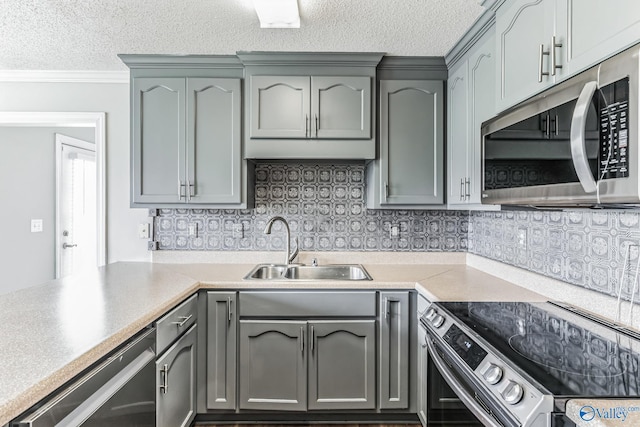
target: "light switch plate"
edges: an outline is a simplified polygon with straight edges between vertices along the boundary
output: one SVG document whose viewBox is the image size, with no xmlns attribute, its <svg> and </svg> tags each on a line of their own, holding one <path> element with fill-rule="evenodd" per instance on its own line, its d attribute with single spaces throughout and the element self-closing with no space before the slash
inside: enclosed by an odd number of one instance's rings
<svg viewBox="0 0 640 427">
<path fill-rule="evenodd" d="M 149 239 L 150 235 L 150 224 L 146 223 L 140 223 L 138 226 L 138 237 L 141 239 Z"/>
<path fill-rule="evenodd" d="M 42 232 L 43 230 L 43 220 L 41 219 L 31 219 L 31 232 L 34 233 Z"/>
</svg>

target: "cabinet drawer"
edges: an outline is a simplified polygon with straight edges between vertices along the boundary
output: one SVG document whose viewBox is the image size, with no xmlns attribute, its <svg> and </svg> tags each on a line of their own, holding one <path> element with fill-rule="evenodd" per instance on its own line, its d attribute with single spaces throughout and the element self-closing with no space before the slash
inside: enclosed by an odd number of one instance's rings
<svg viewBox="0 0 640 427">
<path fill-rule="evenodd" d="M 168 346 L 191 327 L 196 321 L 197 317 L 197 293 L 171 311 L 158 321 L 156 326 L 157 334 L 157 354 L 161 354 Z"/>
<path fill-rule="evenodd" d="M 337 292 L 315 291 L 304 292 L 278 291 L 249 291 L 239 293 L 239 308 L 240 316 L 255 316 L 280 318 L 301 317 L 327 317 L 331 316 L 352 317 L 376 316 L 376 291 L 365 292 L 357 291 Z"/>
</svg>

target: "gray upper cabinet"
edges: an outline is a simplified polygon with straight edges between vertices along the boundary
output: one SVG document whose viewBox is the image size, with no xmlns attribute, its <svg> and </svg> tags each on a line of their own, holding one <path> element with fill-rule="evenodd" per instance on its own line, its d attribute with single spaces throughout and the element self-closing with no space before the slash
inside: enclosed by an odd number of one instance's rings
<svg viewBox="0 0 640 427">
<path fill-rule="evenodd" d="M 563 37 L 556 32 L 555 0 L 515 0 L 503 4 L 496 13 L 496 25 L 497 47 L 500 59 L 497 69 L 498 94 L 497 103 L 499 111 L 512 105 L 553 84 L 566 71 L 561 64 L 562 46 L 549 46 L 553 39 L 558 44 L 562 44 Z M 555 58 L 556 67 L 552 67 L 552 58 Z"/>
<path fill-rule="evenodd" d="M 495 38 L 494 27 L 483 28 L 485 32 L 455 65 L 450 74 L 448 81 L 448 113 L 447 128 L 448 188 L 447 207 L 455 209 L 493 209 L 497 206 L 481 204 L 482 169 L 481 164 L 481 127 L 483 122 L 495 115 Z"/>
<path fill-rule="evenodd" d="M 640 3 L 635 0 L 620 0 L 613 3 L 600 0 L 515 0 L 503 3 L 496 12 L 496 46 L 499 57 L 498 68 L 498 91 L 497 108 L 502 110 L 539 92 L 551 85 L 579 72 L 623 49 L 637 43 L 640 39 Z"/>
<path fill-rule="evenodd" d="M 246 80 L 248 84 L 245 101 L 245 127 L 244 154 L 245 158 L 268 159 L 372 159 L 376 156 L 374 107 L 376 66 L 383 54 L 371 53 L 319 53 L 255 52 L 239 52 L 238 56 L 245 66 Z"/>
<path fill-rule="evenodd" d="M 381 409 L 404 409 L 409 407 L 409 333 L 410 324 L 409 301 L 409 291 L 390 292 L 380 292 L 380 371 L 379 384 Z"/>
<path fill-rule="evenodd" d="M 368 186 L 367 207 L 371 209 L 381 208 L 390 209 L 418 209 L 422 207 L 432 207 L 444 204 L 444 83 L 439 80 L 381 80 L 380 85 L 380 159 L 369 166 L 367 181 Z"/>
<path fill-rule="evenodd" d="M 156 427 L 187 427 L 191 425 L 196 413 L 196 325 L 194 325 L 172 346 L 156 361 L 156 377 L 157 385 L 156 398 L 157 402 L 156 409 Z"/>
<path fill-rule="evenodd" d="M 250 115 L 250 138 L 307 138 L 309 134 L 310 102 L 310 78 L 306 76 L 252 76 L 250 80 L 250 100 L 251 104 Z"/>
<path fill-rule="evenodd" d="M 330 138 L 335 139 L 370 139 L 372 134 L 371 125 L 372 108 L 371 95 L 371 77 L 351 77 L 311 76 L 311 134 L 320 139 Z"/>
<path fill-rule="evenodd" d="M 309 322 L 309 383 L 308 410 L 374 409 L 376 405 L 375 390 L 375 349 L 376 345 L 375 330 L 375 319 L 363 320 L 315 321 Z"/>
<path fill-rule="evenodd" d="M 236 292 L 206 292 L 207 305 L 206 342 L 206 408 L 214 410 L 236 410 L 236 359 L 237 355 L 236 350 L 237 335 Z"/>
<path fill-rule="evenodd" d="M 184 203 L 186 160 L 186 130 L 185 114 L 186 84 L 184 78 L 139 78 L 133 80 L 132 89 L 133 94 L 132 109 L 133 143 L 132 148 L 133 164 L 132 191 L 133 203 Z"/>
<path fill-rule="evenodd" d="M 306 330 L 306 321 L 282 321 L 240 320 L 239 366 L 240 398 L 239 407 L 244 409 L 292 411 L 305 411 L 307 407 L 307 383 L 306 368 L 308 351 L 305 340 Z"/>
<path fill-rule="evenodd" d="M 252 205 L 252 193 L 248 185 L 252 178 L 251 170 L 242 156 L 242 99 L 241 86 L 242 66 L 236 57 L 181 57 L 146 55 L 119 55 L 131 70 L 131 123 L 132 129 L 131 172 L 131 206 L 136 207 L 187 207 L 246 208 Z"/>
</svg>

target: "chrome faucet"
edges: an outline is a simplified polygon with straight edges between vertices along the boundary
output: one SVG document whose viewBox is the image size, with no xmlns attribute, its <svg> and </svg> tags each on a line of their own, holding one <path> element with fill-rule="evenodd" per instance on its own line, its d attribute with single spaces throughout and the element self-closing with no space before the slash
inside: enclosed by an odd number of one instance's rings
<svg viewBox="0 0 640 427">
<path fill-rule="evenodd" d="M 293 253 L 291 253 L 290 246 L 290 239 L 291 241 L 290 233 L 290 229 L 286 219 L 280 216 L 274 216 L 268 220 L 264 230 L 264 234 L 271 234 L 272 224 L 277 221 L 280 221 L 284 224 L 286 232 L 286 258 L 285 263 L 286 265 L 291 264 L 298 254 L 299 250 L 297 236 L 295 239 L 296 247 Z"/>
</svg>

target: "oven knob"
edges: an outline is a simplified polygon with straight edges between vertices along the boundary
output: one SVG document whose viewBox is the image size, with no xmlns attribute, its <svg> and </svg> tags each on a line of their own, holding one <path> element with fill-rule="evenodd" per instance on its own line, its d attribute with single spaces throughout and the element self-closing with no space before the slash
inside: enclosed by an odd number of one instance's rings
<svg viewBox="0 0 640 427">
<path fill-rule="evenodd" d="M 434 327 L 436 328 L 440 328 L 444 323 L 445 322 L 445 318 L 441 315 L 435 315 L 431 322 Z"/>
<path fill-rule="evenodd" d="M 434 318 L 437 313 L 435 309 L 433 308 L 429 308 L 425 314 L 425 318 L 430 321 Z"/>
<path fill-rule="evenodd" d="M 519 384 L 513 381 L 509 381 L 504 389 L 501 394 L 504 400 L 509 404 L 514 405 L 521 401 L 524 393 L 523 387 Z"/>
<path fill-rule="evenodd" d="M 483 376 L 488 383 L 492 385 L 497 384 L 502 379 L 503 373 L 503 369 L 495 364 L 491 363 L 488 368 L 484 371 Z"/>
</svg>

